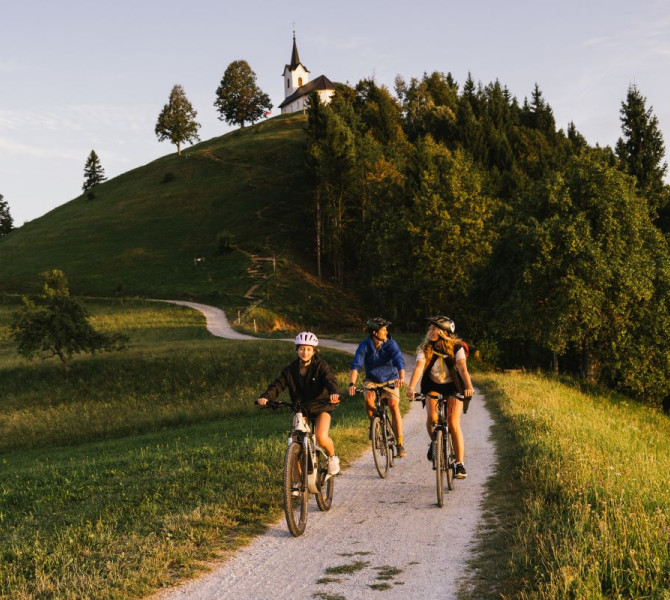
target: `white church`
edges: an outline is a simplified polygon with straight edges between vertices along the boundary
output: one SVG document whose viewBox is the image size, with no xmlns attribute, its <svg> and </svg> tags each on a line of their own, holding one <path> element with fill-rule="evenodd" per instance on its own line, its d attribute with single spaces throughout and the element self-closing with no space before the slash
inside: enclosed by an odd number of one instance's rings
<svg viewBox="0 0 670 600">
<path fill-rule="evenodd" d="M 309 71 L 300 61 L 294 33 L 293 38 L 293 46 L 290 63 L 285 66 L 283 74 L 285 99 L 279 106 L 282 115 L 306 110 L 309 95 L 315 90 L 318 94 L 322 103 L 327 104 L 335 91 L 335 85 L 324 74 L 311 81 L 309 79 Z"/>
</svg>

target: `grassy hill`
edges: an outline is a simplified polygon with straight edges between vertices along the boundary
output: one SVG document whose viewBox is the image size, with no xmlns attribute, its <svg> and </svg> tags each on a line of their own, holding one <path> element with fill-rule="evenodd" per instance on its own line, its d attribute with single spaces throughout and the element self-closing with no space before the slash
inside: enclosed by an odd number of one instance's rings
<svg viewBox="0 0 670 600">
<path fill-rule="evenodd" d="M 11 233 L 0 241 L 0 291 L 26 293 L 40 290 L 42 271 L 57 268 L 66 272 L 73 294 L 96 296 L 131 296 L 196 299 L 238 310 L 262 300 L 264 309 L 257 316 L 276 326 L 284 320 L 300 325 L 346 321 L 356 303 L 318 281 L 308 273 L 314 263 L 304 167 L 305 131 L 306 118 L 302 115 L 275 118 L 187 148 L 180 158 L 174 153 L 99 185 L 94 200 L 82 195 Z M 219 252 L 220 233 L 233 243 L 230 251 Z M 253 300 L 242 297 L 255 285 Z M 275 264 L 255 259 L 276 256 Z M 314 302 L 295 302 L 310 297 Z"/>
</svg>

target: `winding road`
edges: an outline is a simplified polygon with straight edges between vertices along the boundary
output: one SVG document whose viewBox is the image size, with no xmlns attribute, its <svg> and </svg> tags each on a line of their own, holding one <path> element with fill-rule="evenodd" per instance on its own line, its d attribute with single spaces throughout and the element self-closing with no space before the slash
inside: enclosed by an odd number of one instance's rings
<svg viewBox="0 0 670 600">
<path fill-rule="evenodd" d="M 428 439 L 425 427 L 425 414 L 418 403 L 414 403 L 404 420 L 406 457 L 398 460 L 386 480 L 378 478 L 369 449 L 338 476 L 332 509 L 321 513 L 312 499 L 307 529 L 302 537 L 290 536 L 283 517 L 249 545 L 224 562 L 214 564 L 211 573 L 156 595 L 154 600 L 214 600 L 301 599 L 312 598 L 351 600 L 375 598 L 390 600 L 413 598 L 443 600 L 455 599 L 465 573 L 481 518 L 485 485 L 495 466 L 494 448 L 488 436 L 493 421 L 477 391 L 462 422 L 466 441 L 468 479 L 456 482 L 454 491 L 447 493 L 443 509 L 436 506 L 435 474 L 426 458 Z M 259 339 L 233 331 L 222 310 L 201 304 L 174 301 L 205 314 L 208 330 L 214 335 L 231 339 Z M 353 353 L 357 345 L 330 340 L 320 340 L 320 345 Z M 414 357 L 405 355 L 409 377 L 414 365 Z"/>
</svg>

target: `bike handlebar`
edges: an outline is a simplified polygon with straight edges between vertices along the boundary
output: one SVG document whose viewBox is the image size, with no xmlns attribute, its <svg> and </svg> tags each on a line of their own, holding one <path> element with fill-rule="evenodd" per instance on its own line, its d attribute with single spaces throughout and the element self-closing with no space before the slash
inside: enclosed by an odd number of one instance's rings
<svg viewBox="0 0 670 600">
<path fill-rule="evenodd" d="M 356 387 L 355 390 L 356 393 L 370 392 L 374 392 L 377 390 L 382 390 L 386 389 L 389 390 L 393 390 L 397 387 L 393 384 L 389 384 L 391 385 L 386 385 L 375 387 L 365 388 L 367 387 Z"/>
</svg>

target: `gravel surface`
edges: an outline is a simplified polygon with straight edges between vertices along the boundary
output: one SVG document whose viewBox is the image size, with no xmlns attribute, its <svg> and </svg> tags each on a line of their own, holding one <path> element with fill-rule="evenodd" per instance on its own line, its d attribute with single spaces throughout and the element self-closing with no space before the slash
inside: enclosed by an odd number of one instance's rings
<svg viewBox="0 0 670 600">
<path fill-rule="evenodd" d="M 214 564 L 210 573 L 158 595 L 158 600 L 289 599 L 322 598 L 353 600 L 375 598 L 382 600 L 415 598 L 448 600 L 456 597 L 482 513 L 481 505 L 486 481 L 492 473 L 495 459 L 489 432 L 492 422 L 481 395 L 476 393 L 462 422 L 466 443 L 467 480 L 455 481 L 454 491 L 446 493 L 444 506 L 440 509 L 436 503 L 435 473 L 426 458 L 429 439 L 425 427 L 425 411 L 415 402 L 404 419 L 406 457 L 397 460 L 385 481 L 377 475 L 370 449 L 337 476 L 332 509 L 320 513 L 312 497 L 306 531 L 300 538 L 291 537 L 283 518 L 226 562 Z M 176 302 L 202 311 L 206 316 L 208 329 L 216 335 L 238 339 L 256 339 L 233 331 L 220 309 L 187 302 Z M 321 339 L 321 345 L 354 352 L 356 345 Z M 408 378 L 414 365 L 413 357 L 406 356 Z"/>
</svg>

